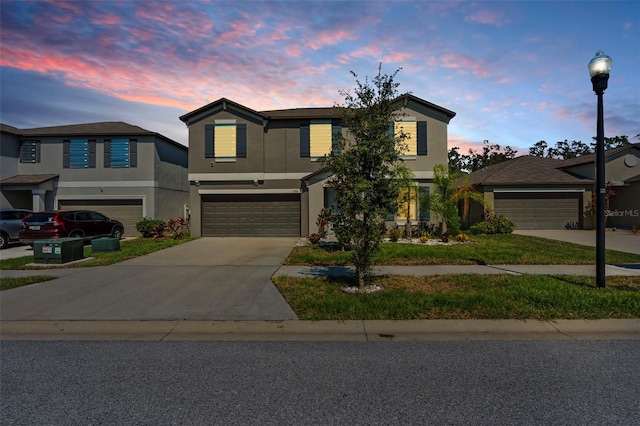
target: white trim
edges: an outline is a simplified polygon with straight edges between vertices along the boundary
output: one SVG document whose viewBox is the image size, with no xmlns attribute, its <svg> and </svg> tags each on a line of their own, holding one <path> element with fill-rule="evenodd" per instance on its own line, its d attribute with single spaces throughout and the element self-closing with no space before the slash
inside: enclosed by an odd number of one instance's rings
<svg viewBox="0 0 640 426">
<path fill-rule="evenodd" d="M 255 181 L 274 180 L 299 180 L 314 172 L 310 171 L 311 172 L 295 173 L 192 173 L 188 174 L 188 180 L 192 182 L 195 181 L 200 181 L 201 183 L 208 182 L 240 181 L 247 181 L 251 182 Z"/>
<path fill-rule="evenodd" d="M 584 193 L 586 189 L 582 188 L 494 188 L 493 191 L 495 193 Z"/>
<path fill-rule="evenodd" d="M 111 200 L 130 199 L 136 199 L 142 201 L 142 216 L 145 217 L 147 216 L 147 195 L 108 195 L 104 196 L 96 195 L 81 195 L 70 195 L 56 196 L 54 200 L 54 209 L 57 210 L 59 209 L 59 200 L 76 200 L 80 202 L 84 200 L 103 200 L 107 201 Z"/>
<path fill-rule="evenodd" d="M 433 179 L 434 177 L 434 172 L 432 171 L 415 171 L 413 172 L 416 179 Z"/>
<path fill-rule="evenodd" d="M 298 189 L 202 189 L 197 191 L 199 195 L 234 195 L 257 194 L 298 194 L 302 192 Z"/>
<path fill-rule="evenodd" d="M 83 188 L 106 187 L 155 187 L 160 185 L 157 181 L 70 181 L 68 182 L 59 182 L 57 185 L 58 188 Z"/>
</svg>

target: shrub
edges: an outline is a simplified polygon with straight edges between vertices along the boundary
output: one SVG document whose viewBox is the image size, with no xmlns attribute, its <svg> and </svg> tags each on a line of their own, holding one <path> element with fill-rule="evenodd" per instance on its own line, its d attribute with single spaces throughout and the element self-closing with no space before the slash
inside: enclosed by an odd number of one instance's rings
<svg viewBox="0 0 640 426">
<path fill-rule="evenodd" d="M 312 233 L 306 236 L 307 240 L 312 244 L 319 244 L 321 240 L 321 238 L 320 234 L 316 233 Z"/>
<path fill-rule="evenodd" d="M 165 228 L 168 232 L 172 234 L 174 239 L 184 239 L 185 235 L 189 235 L 189 221 L 185 218 L 180 217 L 176 218 L 172 218 L 167 220 Z"/>
<path fill-rule="evenodd" d="M 419 239 L 422 244 L 424 244 L 428 242 L 429 241 L 429 237 L 425 236 L 421 236 Z"/>
<path fill-rule="evenodd" d="M 501 215 L 494 215 L 482 222 L 477 223 L 473 225 L 469 228 L 469 232 L 473 234 L 508 234 L 512 233 L 515 228 L 515 223 L 509 219 L 505 216 Z"/>
<path fill-rule="evenodd" d="M 403 236 L 404 236 L 405 231 L 399 227 L 398 227 L 391 229 L 388 233 L 389 237 L 392 242 L 396 242 Z"/>
<path fill-rule="evenodd" d="M 443 243 L 447 243 L 449 242 L 449 238 L 450 236 L 448 232 L 443 232 L 441 235 L 440 239 Z"/>
<path fill-rule="evenodd" d="M 467 242 L 469 239 L 467 235 L 463 233 L 459 233 L 455 238 L 456 241 L 462 243 Z"/>
<path fill-rule="evenodd" d="M 141 233 L 143 238 L 156 238 L 163 235 L 164 232 L 165 222 L 158 219 L 144 218 L 135 224 L 137 231 Z"/>
</svg>

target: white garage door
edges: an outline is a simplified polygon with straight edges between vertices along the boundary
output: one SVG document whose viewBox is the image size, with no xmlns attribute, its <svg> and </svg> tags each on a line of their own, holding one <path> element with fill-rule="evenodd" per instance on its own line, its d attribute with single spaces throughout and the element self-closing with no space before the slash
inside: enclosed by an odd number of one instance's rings
<svg viewBox="0 0 640 426">
<path fill-rule="evenodd" d="M 143 218 L 142 199 L 134 199 L 114 200 L 110 199 L 108 200 L 58 200 L 58 210 L 92 210 L 100 212 L 110 218 L 122 222 L 124 226 L 124 236 L 140 236 L 140 234 L 136 229 L 135 224 Z"/>
<path fill-rule="evenodd" d="M 202 196 L 202 236 L 228 237 L 235 236 L 300 236 L 300 194 L 270 194 L 268 195 L 236 196 Z"/>
<path fill-rule="evenodd" d="M 495 193 L 495 213 L 504 215 L 513 221 L 519 229 L 564 229 L 567 224 L 572 223 L 581 224 L 581 193 Z"/>
</svg>

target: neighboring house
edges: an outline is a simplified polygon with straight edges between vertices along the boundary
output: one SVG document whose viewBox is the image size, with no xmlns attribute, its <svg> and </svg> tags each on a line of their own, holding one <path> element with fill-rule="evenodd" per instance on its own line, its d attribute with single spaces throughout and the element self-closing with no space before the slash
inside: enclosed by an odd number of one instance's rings
<svg viewBox="0 0 640 426">
<path fill-rule="evenodd" d="M 92 209 L 124 223 L 126 236 L 139 235 L 135 228 L 135 223 L 145 216 L 165 220 L 171 217 L 182 217 L 187 214 L 189 194 L 187 174 L 188 168 L 188 148 L 159 134 L 122 122 L 101 122 L 95 123 L 26 129 L 19 129 L 4 124 L 0 125 L 1 147 L 0 203 L 3 208 L 24 208 L 36 211 L 47 210 Z"/>
<path fill-rule="evenodd" d="M 561 160 L 530 156 L 524 156 L 493 165 L 470 174 L 470 182 L 481 192 L 497 214 L 505 215 L 515 222 L 518 229 L 561 229 L 571 225 L 580 228 L 592 228 L 595 222 L 593 216 L 584 213 L 591 200 L 595 182 L 595 153 L 568 160 Z M 610 150 L 605 153 L 605 179 L 611 183 L 616 195 L 612 197 L 607 222 L 608 227 L 631 228 L 635 225 L 640 226 L 640 144 L 633 144 Z M 468 218 L 462 218 L 468 224 L 480 221 L 480 210 L 476 204 Z"/>
<path fill-rule="evenodd" d="M 333 134 L 343 131 L 338 112 L 335 108 L 303 108 L 267 111 L 256 111 L 230 100 L 223 98 L 179 117 L 189 127 L 189 171 L 192 236 L 304 236 L 317 230 L 315 223 L 321 208 L 332 206 L 333 195 L 325 186 L 329 175 L 323 168 L 320 159 L 331 151 Z M 412 137 L 407 141 L 409 148 L 404 157 L 416 176 L 416 184 L 421 188 L 428 188 L 432 182 L 434 164 L 447 163 L 447 125 L 456 113 L 411 95 L 406 95 L 407 107 L 400 111 L 405 114 L 394 125 L 396 133 L 400 127 Z M 411 201 L 410 218 L 417 220 L 419 208 L 414 191 Z M 399 224 L 406 220 L 406 213 L 399 212 L 395 219 Z"/>
</svg>

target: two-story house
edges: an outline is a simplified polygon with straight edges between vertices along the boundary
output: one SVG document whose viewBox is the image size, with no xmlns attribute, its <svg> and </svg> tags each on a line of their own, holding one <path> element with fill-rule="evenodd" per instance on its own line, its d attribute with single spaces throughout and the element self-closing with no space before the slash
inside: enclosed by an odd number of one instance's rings
<svg viewBox="0 0 640 426">
<path fill-rule="evenodd" d="M 189 186 L 187 177 L 188 165 L 188 148 L 162 135 L 122 122 L 101 122 L 95 123 L 24 129 L 18 129 L 12 126 L 0 125 L 1 149 L 0 203 L 3 208 L 24 208 L 36 211 L 49 210 L 92 209 L 124 223 L 126 236 L 138 235 L 134 224 L 144 217 L 150 217 L 165 220 L 172 217 L 184 217 L 188 212 Z"/>
<path fill-rule="evenodd" d="M 343 130 L 338 111 L 334 108 L 302 108 L 266 111 L 257 111 L 227 99 L 222 98 L 179 117 L 189 128 L 189 171 L 192 236 L 304 236 L 317 230 L 315 223 L 321 209 L 332 205 L 332 195 L 325 185 L 329 175 L 323 170 L 321 159 L 332 150 L 332 135 Z M 415 174 L 416 186 L 427 191 L 433 179 L 433 168 L 437 163 L 447 164 L 447 125 L 454 116 L 454 112 L 411 95 L 397 99 L 407 104 L 399 111 L 398 122 L 391 123 L 396 132 L 402 131 L 410 136 L 404 159 Z M 393 219 L 400 223 L 406 220 L 408 210 L 411 220 L 417 220 L 420 213 L 416 195 L 409 200 L 410 208 L 402 208 Z"/>
</svg>

